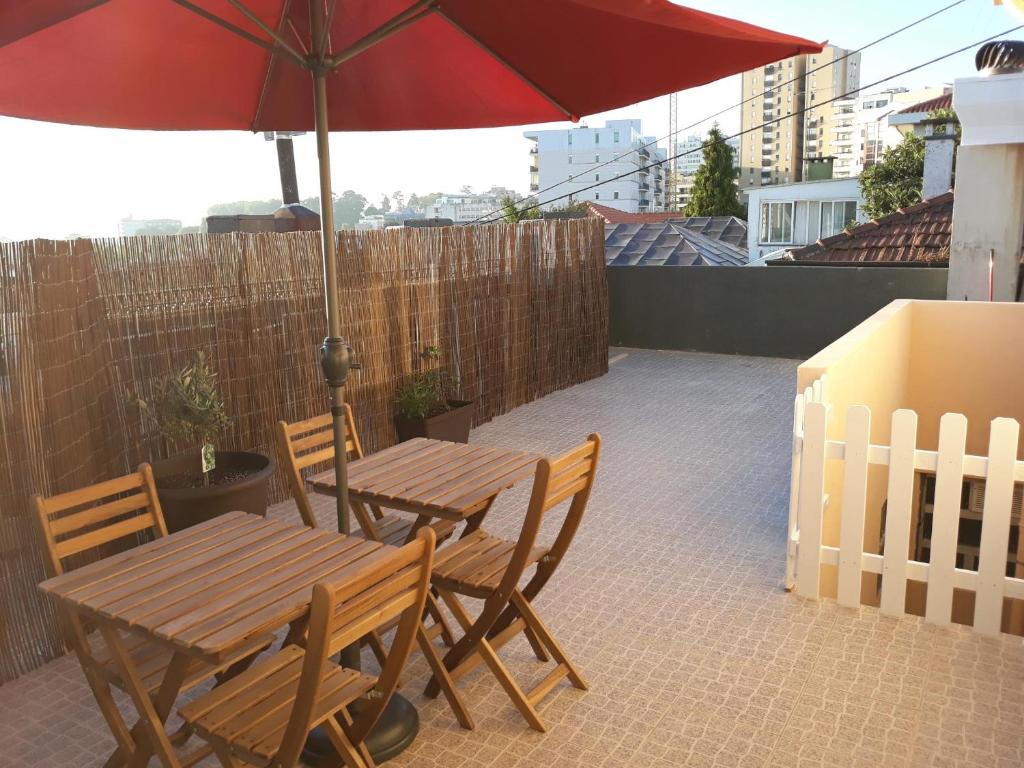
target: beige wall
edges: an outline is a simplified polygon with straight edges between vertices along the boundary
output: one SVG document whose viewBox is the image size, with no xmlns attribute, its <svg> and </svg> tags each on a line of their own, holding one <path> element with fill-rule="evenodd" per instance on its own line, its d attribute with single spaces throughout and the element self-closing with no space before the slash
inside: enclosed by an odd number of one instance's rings
<svg viewBox="0 0 1024 768">
<path fill-rule="evenodd" d="M 853 404 L 865 404 L 872 410 L 872 443 L 889 444 L 891 414 L 898 408 L 909 408 L 918 413 L 918 447 L 931 450 L 937 449 L 939 420 L 945 412 L 963 413 L 968 419 L 968 453 L 986 456 L 991 419 L 1009 416 L 1024 424 L 1024 304 L 1005 303 L 897 300 L 797 368 L 799 390 L 826 374 L 825 400 L 832 405 L 828 434 L 831 439 L 844 439 L 846 409 Z M 879 552 L 880 511 L 887 495 L 887 468 L 875 465 L 870 469 L 864 547 L 867 552 Z M 837 546 L 841 505 L 843 463 L 831 460 L 826 467 L 825 487 L 830 499 L 823 526 L 823 544 Z M 924 606 L 924 584 L 909 583 L 908 610 L 915 613 Z M 835 567 L 822 566 L 822 595 L 834 597 L 836 588 Z M 877 576 L 867 575 L 862 586 L 862 602 L 876 605 Z M 971 613 L 967 595 L 958 595 L 955 617 L 964 621 Z M 1024 460 L 1024 444 L 1018 448 L 1018 457 Z"/>
</svg>

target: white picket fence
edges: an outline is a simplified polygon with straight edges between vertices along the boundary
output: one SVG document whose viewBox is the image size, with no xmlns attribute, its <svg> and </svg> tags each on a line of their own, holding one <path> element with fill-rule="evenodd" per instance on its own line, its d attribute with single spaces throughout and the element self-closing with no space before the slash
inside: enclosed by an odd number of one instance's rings
<svg viewBox="0 0 1024 768">
<path fill-rule="evenodd" d="M 871 409 L 860 404 L 848 407 L 844 441 L 826 438 L 831 409 L 828 403 L 825 376 L 795 398 L 793 445 L 786 586 L 804 597 L 819 599 L 821 563 L 838 566 L 837 602 L 850 608 L 860 605 L 862 573 L 881 574 L 880 611 L 890 616 L 904 615 L 907 579 L 928 583 L 925 620 L 940 625 L 950 624 L 954 588 L 975 592 L 974 631 L 991 635 L 1000 633 L 1004 597 L 1024 599 L 1024 579 L 1006 576 L 1014 484 L 1024 481 L 1024 462 L 1016 459 L 1020 425 L 1012 418 L 993 419 L 987 457 L 966 454 L 967 419 L 959 413 L 942 415 L 937 452 L 916 447 L 918 415 L 910 409 L 892 412 L 890 446 L 870 443 Z M 985 480 L 978 571 L 955 567 L 964 475 Z M 912 519 L 914 479 L 916 470 L 936 475 L 929 563 L 907 558 Z M 883 555 L 863 551 L 869 465 L 889 466 Z M 838 547 L 821 544 L 823 519 L 829 500 L 825 493 L 825 470 L 827 461 L 843 461 L 840 538 Z"/>
</svg>

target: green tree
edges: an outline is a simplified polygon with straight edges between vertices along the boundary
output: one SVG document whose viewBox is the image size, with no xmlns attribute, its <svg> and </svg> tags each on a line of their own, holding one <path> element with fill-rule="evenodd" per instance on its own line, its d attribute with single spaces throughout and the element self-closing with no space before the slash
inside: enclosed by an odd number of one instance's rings
<svg viewBox="0 0 1024 768">
<path fill-rule="evenodd" d="M 444 194 L 440 192 L 433 192 L 423 195 L 411 194 L 407 202 L 409 207 L 416 209 L 424 209 L 434 204 Z"/>
<path fill-rule="evenodd" d="M 736 181 L 736 171 L 733 164 L 733 148 L 726 143 L 723 134 L 716 124 L 708 133 L 707 139 L 703 144 L 703 161 L 695 176 L 690 200 L 682 213 L 687 216 L 735 216 L 746 219 L 746 213 L 738 199 L 738 187 Z"/>
<path fill-rule="evenodd" d="M 334 198 L 334 211 L 335 225 L 337 229 L 354 227 L 360 219 L 367 204 L 366 198 L 352 190 L 347 190 Z"/>
<path fill-rule="evenodd" d="M 865 201 L 864 210 L 871 218 L 877 218 L 921 201 L 924 164 L 924 140 L 908 133 L 899 144 L 884 151 L 880 162 L 863 170 L 860 176 L 860 188 Z"/>
<path fill-rule="evenodd" d="M 536 219 L 541 217 L 540 209 L 536 207 L 531 207 L 536 205 L 536 200 L 533 198 L 526 198 L 518 201 L 513 194 L 509 193 L 504 195 L 501 199 L 501 219 L 506 222 L 513 223 L 525 220 Z"/>
</svg>

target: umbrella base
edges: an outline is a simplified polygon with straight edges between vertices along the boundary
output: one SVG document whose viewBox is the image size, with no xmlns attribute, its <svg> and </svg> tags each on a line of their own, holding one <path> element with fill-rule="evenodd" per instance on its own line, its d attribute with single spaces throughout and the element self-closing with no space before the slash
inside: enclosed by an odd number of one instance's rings
<svg viewBox="0 0 1024 768">
<path fill-rule="evenodd" d="M 376 726 L 367 738 L 367 747 L 378 765 L 394 758 L 412 744 L 419 730 L 419 719 L 417 709 L 406 699 L 396 692 L 389 702 Z M 340 759 L 330 742 L 326 732 L 321 728 L 317 728 L 309 735 L 301 757 L 303 763 L 315 767 L 324 764 L 320 761 L 327 755 L 334 762 L 328 761 L 332 765 Z"/>
</svg>

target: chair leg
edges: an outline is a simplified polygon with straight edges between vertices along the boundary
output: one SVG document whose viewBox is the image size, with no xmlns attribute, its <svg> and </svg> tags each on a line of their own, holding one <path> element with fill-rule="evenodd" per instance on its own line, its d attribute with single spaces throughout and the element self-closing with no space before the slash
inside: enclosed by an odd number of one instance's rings
<svg viewBox="0 0 1024 768">
<path fill-rule="evenodd" d="M 588 686 L 578 671 L 568 658 L 547 627 L 523 594 L 517 589 L 512 592 L 511 601 L 526 622 L 551 653 L 557 663 L 565 668 L 567 676 L 575 687 L 582 690 L 587 690 Z"/>
<path fill-rule="evenodd" d="M 451 648 L 454 644 L 454 636 L 448 623 L 438 603 L 433 589 L 428 591 L 425 606 L 425 613 L 429 615 L 437 625 L 441 627 L 440 633 L 441 639 L 445 646 Z"/>
<path fill-rule="evenodd" d="M 536 711 L 529 701 L 526 695 L 515 681 L 486 638 L 482 637 L 478 642 L 474 651 L 480 654 L 525 720 L 535 730 L 542 732 L 547 730 Z M 454 594 L 440 589 L 441 598 L 449 608 L 464 631 L 469 632 L 473 623 L 471 618 Z"/>
<path fill-rule="evenodd" d="M 387 659 L 387 651 L 379 635 L 376 631 L 371 631 L 366 637 L 366 641 L 381 668 L 383 668 Z"/>
<path fill-rule="evenodd" d="M 332 744 L 344 762 L 346 768 L 375 768 L 375 763 L 363 744 L 358 749 L 353 745 L 348 736 L 334 717 L 330 717 L 324 723 L 325 729 Z M 346 710 L 339 713 L 351 726 L 351 719 Z"/>
<path fill-rule="evenodd" d="M 441 660 L 421 624 L 417 631 L 417 642 L 430 668 L 438 682 L 457 720 L 462 727 L 468 730 L 474 730 L 475 724 L 447 669 Z"/>
</svg>

